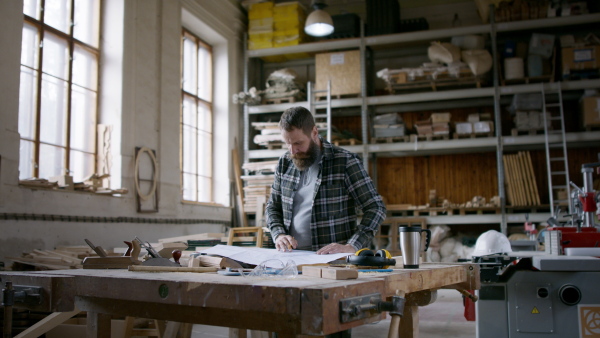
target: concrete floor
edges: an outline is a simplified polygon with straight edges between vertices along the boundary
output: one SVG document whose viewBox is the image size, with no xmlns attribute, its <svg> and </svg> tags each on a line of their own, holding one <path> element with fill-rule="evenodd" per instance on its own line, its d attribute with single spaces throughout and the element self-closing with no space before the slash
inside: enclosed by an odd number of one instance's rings
<svg viewBox="0 0 600 338">
<path fill-rule="evenodd" d="M 427 306 L 419 308 L 419 322 L 420 338 L 438 338 L 442 336 L 457 338 L 472 338 L 476 336 L 475 322 L 466 321 L 463 315 L 464 310 L 462 296 L 458 291 L 452 290 L 440 289 L 438 293 L 437 301 Z M 374 338 L 387 337 L 390 321 L 389 318 L 378 323 L 366 325 L 352 329 L 352 338 Z M 193 329 L 192 338 L 209 338 L 228 337 L 229 328 L 199 325 L 194 325 Z"/>
</svg>

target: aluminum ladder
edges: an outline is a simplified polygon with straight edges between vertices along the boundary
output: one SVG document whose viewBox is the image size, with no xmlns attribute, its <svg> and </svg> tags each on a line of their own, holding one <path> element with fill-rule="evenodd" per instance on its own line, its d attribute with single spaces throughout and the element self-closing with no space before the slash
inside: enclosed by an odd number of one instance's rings
<svg viewBox="0 0 600 338">
<path fill-rule="evenodd" d="M 313 84 L 309 81 L 307 85 L 308 93 L 307 93 L 309 108 L 315 119 L 315 123 L 320 122 L 325 118 L 327 135 L 326 140 L 331 143 L 332 131 L 332 127 L 331 118 L 332 114 L 331 109 L 331 81 L 327 81 L 327 88 L 323 90 L 316 90 L 313 88 Z M 319 93 L 326 93 L 326 101 L 318 101 L 316 94 Z M 318 114 L 316 110 L 323 106 L 327 109 L 325 114 Z"/>
<path fill-rule="evenodd" d="M 569 175 L 566 138 L 564 118 L 564 113 L 561 83 L 557 82 L 553 89 L 546 89 L 543 83 L 541 84 L 542 102 L 542 112 L 544 128 L 544 133 L 548 181 L 549 197 L 552 217 L 558 217 L 557 213 L 561 205 L 568 204 L 568 213 L 572 214 L 572 203 L 570 197 L 571 193 L 569 184 L 570 180 Z M 555 198 L 555 192 L 561 189 L 565 189 L 567 193 L 567 200 Z M 547 95 L 557 94 L 558 98 L 558 103 L 547 103 Z M 558 124 L 560 124 L 560 128 L 554 129 Z M 559 108 L 549 110 L 548 108 Z"/>
</svg>

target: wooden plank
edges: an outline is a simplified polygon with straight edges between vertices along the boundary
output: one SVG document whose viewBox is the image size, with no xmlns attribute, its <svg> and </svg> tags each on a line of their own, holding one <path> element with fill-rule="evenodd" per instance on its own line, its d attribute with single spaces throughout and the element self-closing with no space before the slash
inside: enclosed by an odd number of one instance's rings
<svg viewBox="0 0 600 338">
<path fill-rule="evenodd" d="M 224 233 L 201 233 L 197 234 L 184 236 L 173 237 L 160 239 L 157 241 L 162 242 L 186 242 L 189 240 L 202 240 L 219 239 L 225 235 Z"/>
<path fill-rule="evenodd" d="M 255 225 L 260 227 L 265 226 L 263 219 L 264 219 L 265 206 L 266 202 L 266 196 L 264 195 L 259 195 L 261 196 L 257 196 L 256 201 L 257 205 L 256 206 L 255 213 L 256 211 Z M 262 238 L 261 241 L 262 243 Z"/>
<path fill-rule="evenodd" d="M 326 268 L 321 270 L 321 278 L 332 279 L 337 280 L 358 279 L 358 272 L 356 269 L 338 268 Z"/>
<path fill-rule="evenodd" d="M 528 187 L 527 180 L 521 159 L 520 152 L 516 153 L 518 154 L 514 154 L 514 157 L 519 176 L 522 184 L 521 188 L 523 193 L 525 204 L 523 205 L 530 205 L 530 199 Z"/>
<path fill-rule="evenodd" d="M 517 192 L 519 200 L 519 204 L 517 204 L 522 206 L 527 205 L 527 201 L 525 195 L 523 181 L 523 179 L 521 175 L 521 171 L 519 169 L 517 161 L 517 155 L 513 153 L 510 157 L 512 165 L 513 172 L 516 178 L 516 184 Z"/>
<path fill-rule="evenodd" d="M 36 338 L 41 336 L 67 320 L 81 312 L 81 311 L 77 309 L 69 312 L 54 312 L 25 330 L 16 336 L 14 338 Z"/>
<path fill-rule="evenodd" d="M 530 205 L 535 205 L 536 203 L 535 196 L 533 188 L 533 184 L 532 182 L 533 178 L 531 177 L 529 168 L 528 161 L 526 161 L 526 153 L 530 153 L 528 152 L 519 152 L 519 156 L 520 160 L 524 173 L 524 175 L 526 178 L 527 189 L 529 198 Z"/>
<path fill-rule="evenodd" d="M 349 268 L 324 267 L 318 266 L 304 266 L 302 269 L 302 274 L 305 276 L 337 280 L 358 279 L 358 270 Z"/>
<path fill-rule="evenodd" d="M 187 267 L 165 266 L 153 266 L 135 265 L 131 265 L 128 269 L 129 271 L 152 272 L 192 272 L 196 273 L 215 272 L 220 269 L 216 267 Z"/>
<path fill-rule="evenodd" d="M 530 152 L 527 152 L 527 156 L 526 160 L 527 160 L 530 173 L 533 183 L 534 194 L 536 205 L 541 205 L 541 201 L 537 185 L 537 183 L 534 170 L 533 171 L 533 166 Z"/>
<path fill-rule="evenodd" d="M 86 337 L 91 338 L 110 338 L 111 334 L 111 317 L 109 314 L 94 312 L 96 311 L 87 311 L 87 318 Z"/>
<path fill-rule="evenodd" d="M 242 201 L 243 201 L 243 194 L 244 194 L 242 181 L 241 180 L 242 173 L 241 172 L 241 166 L 240 161 L 238 156 L 237 143 L 237 138 L 234 142 L 234 147 L 232 150 L 232 158 L 234 170 L 234 177 L 236 189 L 236 201 L 238 205 L 238 216 L 241 222 L 240 225 L 244 227 L 248 227 L 247 219 Z"/>
<path fill-rule="evenodd" d="M 512 179 L 510 168 L 508 166 L 508 161 L 506 155 L 505 155 L 501 158 L 503 159 L 505 184 L 508 204 L 513 205 L 515 205 L 515 200 Z"/>
<path fill-rule="evenodd" d="M 403 274 L 393 274 L 386 276 L 386 294 L 394 294 L 396 290 L 403 290 L 408 293 L 424 290 L 437 289 L 447 285 L 461 284 L 469 282 L 473 285 L 465 289 L 477 289 L 477 283 L 469 278 L 467 270 L 470 268 L 466 265 L 459 269 L 454 266 L 449 266 L 441 264 L 429 263 L 420 264 L 420 269 L 410 269 L 410 276 Z"/>
</svg>

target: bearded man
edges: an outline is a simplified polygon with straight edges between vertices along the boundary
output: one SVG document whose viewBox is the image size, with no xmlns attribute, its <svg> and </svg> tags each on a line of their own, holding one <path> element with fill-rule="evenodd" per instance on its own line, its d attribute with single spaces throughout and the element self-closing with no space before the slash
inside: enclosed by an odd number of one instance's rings
<svg viewBox="0 0 600 338">
<path fill-rule="evenodd" d="M 314 251 L 318 254 L 351 253 L 368 246 L 385 218 L 386 208 L 371 179 L 363 166 L 360 158 L 355 154 L 333 145 L 320 137 L 312 113 L 303 107 L 291 107 L 284 112 L 279 123 L 283 138 L 288 150 L 279 160 L 270 197 L 266 207 L 266 221 L 278 251 L 289 251 L 294 249 Z M 357 224 L 356 207 L 363 211 L 361 222 Z"/>
</svg>

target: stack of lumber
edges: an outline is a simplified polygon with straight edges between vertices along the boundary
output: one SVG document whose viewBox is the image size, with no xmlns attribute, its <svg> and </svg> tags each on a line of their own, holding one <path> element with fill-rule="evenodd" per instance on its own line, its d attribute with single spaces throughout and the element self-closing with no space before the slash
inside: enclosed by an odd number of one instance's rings
<svg viewBox="0 0 600 338">
<path fill-rule="evenodd" d="M 50 182 L 46 179 L 43 179 L 31 178 L 29 179 L 19 180 L 19 184 L 22 185 L 33 188 L 50 188 L 48 189 L 58 188 L 58 183 L 56 182 Z"/>
<path fill-rule="evenodd" d="M 268 199 L 271 193 L 271 189 L 274 179 L 274 175 L 245 175 L 240 177 L 245 182 L 244 191 L 244 209 L 246 213 L 252 213 L 256 212 L 257 208 L 261 208 L 260 212 L 262 212 L 262 208 Z"/>
<path fill-rule="evenodd" d="M 250 162 L 245 163 L 242 165 L 242 169 L 247 170 L 251 172 L 258 173 L 274 173 L 279 160 L 275 160 L 273 161 Z"/>
<path fill-rule="evenodd" d="M 31 252 L 22 254 L 21 257 L 5 257 L 8 259 L 14 261 L 13 270 L 29 270 L 31 266 L 36 270 L 53 270 L 74 269 L 78 269 L 82 268 L 82 259 L 89 256 L 95 255 L 89 247 L 75 246 L 73 247 L 59 247 L 54 250 L 38 250 L 36 249 Z M 25 265 L 20 267 L 19 265 Z"/>
<path fill-rule="evenodd" d="M 283 144 L 281 136 L 281 132 L 278 122 L 253 122 L 252 126 L 261 133 L 256 135 L 253 140 L 255 144 L 265 146 L 272 144 L 281 145 Z"/>
<path fill-rule="evenodd" d="M 504 155 L 503 160 L 505 171 L 505 178 L 508 203 L 514 206 L 529 206 L 541 204 L 536 181 L 533 169 L 531 157 L 529 152 L 519 152 L 516 154 Z"/>
<path fill-rule="evenodd" d="M 187 246 L 187 250 L 195 251 L 214 246 L 220 244 L 224 244 L 221 240 L 221 238 L 226 235 L 223 233 L 199 233 L 199 234 L 159 239 L 159 242 L 163 247 L 168 246 L 167 243 L 185 243 Z"/>
</svg>

